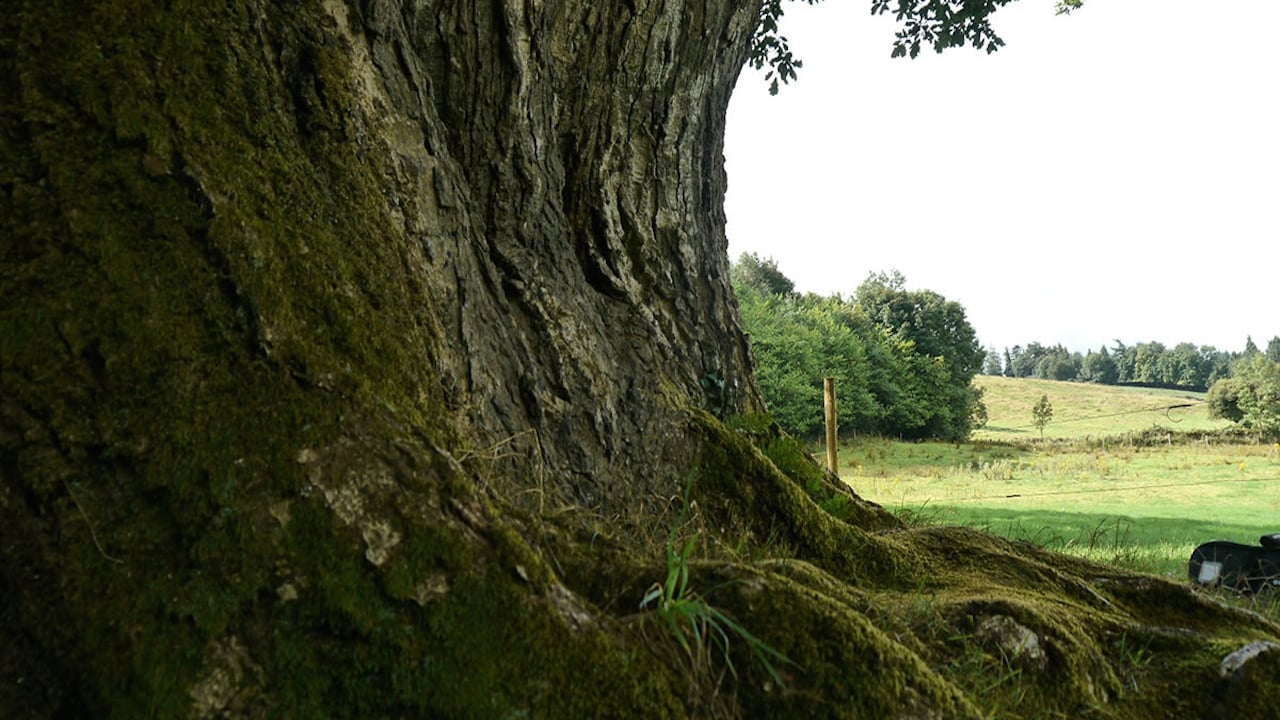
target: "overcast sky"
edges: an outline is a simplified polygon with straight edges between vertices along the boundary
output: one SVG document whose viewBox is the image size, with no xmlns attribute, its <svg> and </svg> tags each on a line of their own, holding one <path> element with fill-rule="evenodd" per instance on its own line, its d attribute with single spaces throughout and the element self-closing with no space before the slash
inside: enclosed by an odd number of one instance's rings
<svg viewBox="0 0 1280 720">
<path fill-rule="evenodd" d="M 1280 0 L 1236 0 L 1225 4 L 1180 0 L 1090 0 L 1073 15 L 1055 17 L 1052 0 L 1021 0 L 997 12 L 992 24 L 1008 44 L 992 56 L 966 47 L 910 60 L 889 58 L 895 25 L 891 17 L 870 17 L 870 0 L 830 0 L 815 6 L 789 3 L 782 31 L 804 64 L 798 80 L 771 98 L 760 72 L 744 70 L 729 109 L 725 155 L 729 184 L 726 206 L 730 257 L 747 251 L 774 258 L 801 291 L 851 294 L 870 271 L 901 270 L 910 289 L 930 289 L 963 304 L 983 346 L 1001 348 L 1036 341 L 1082 351 L 1121 341 L 1205 344 L 1240 351 L 1248 334 L 1261 346 L 1280 332 L 1280 98 Z"/>
</svg>

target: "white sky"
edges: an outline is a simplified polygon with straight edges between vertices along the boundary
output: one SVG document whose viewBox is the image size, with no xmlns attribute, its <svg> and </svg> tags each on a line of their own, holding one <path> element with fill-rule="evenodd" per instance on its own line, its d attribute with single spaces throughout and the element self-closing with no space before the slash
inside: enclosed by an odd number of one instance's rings
<svg viewBox="0 0 1280 720">
<path fill-rule="evenodd" d="M 744 70 L 728 112 L 725 156 L 730 185 L 726 202 L 730 258 L 747 251 L 774 258 L 800 291 L 851 294 L 870 272 L 899 269 L 912 289 L 930 289 L 963 304 L 983 346 L 1003 348 L 1034 341 L 1082 351 L 1121 341 L 1206 344 L 1238 352 L 1249 334 L 1261 346 L 1280 332 L 1280 46 L 1280 0 L 1234 0 L 1228 3 L 1181 0 L 1090 0 L 1073 15 L 1055 17 L 1052 0 L 1022 0 L 997 11 L 992 24 L 1007 44 L 993 55 L 966 47 L 937 55 L 927 49 L 915 60 L 889 59 L 895 26 L 891 16 L 870 17 L 870 0 L 829 0 L 816 6 L 790 2 L 782 31 L 803 63 L 798 80 L 770 97 L 761 72 Z"/>
</svg>

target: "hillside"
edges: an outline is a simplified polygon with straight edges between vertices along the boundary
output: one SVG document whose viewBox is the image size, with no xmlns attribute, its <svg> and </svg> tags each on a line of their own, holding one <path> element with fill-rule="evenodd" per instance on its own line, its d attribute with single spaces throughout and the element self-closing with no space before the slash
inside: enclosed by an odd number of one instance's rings
<svg viewBox="0 0 1280 720">
<path fill-rule="evenodd" d="M 1155 426 L 1181 431 L 1209 431 L 1230 427 L 1231 422 L 1209 419 L 1203 393 L 1189 391 L 1113 386 L 1034 379 L 979 375 L 974 378 L 973 384 L 985 390 L 984 401 L 988 410 L 988 423 L 973 433 L 973 440 L 995 440 L 1012 441 L 1038 438 L 1040 434 L 1033 422 L 1031 409 L 1041 396 L 1047 396 L 1053 408 L 1053 418 L 1044 429 L 1044 438 L 1057 439 L 1109 436 L 1150 429 Z"/>
<path fill-rule="evenodd" d="M 1027 379 L 979 376 L 974 384 L 984 388 L 990 422 L 968 443 L 908 443 L 866 438 L 841 448 L 842 478 L 862 496 L 886 506 L 912 523 L 969 526 L 1065 553 L 1126 568 L 1181 579 L 1193 547 L 1213 538 L 1250 544 L 1280 526 L 1280 497 L 1276 488 L 1280 445 L 1227 436 L 1198 438 L 1196 433 L 1232 427 L 1228 421 L 1209 419 L 1202 393 Z M 1154 427 L 1190 433 L 1195 442 L 1147 445 L 1119 440 Z M 1032 422 L 1031 408 L 1042 395 L 1049 397 L 1055 415 L 1045 429 L 1046 443 L 1038 443 L 1039 431 Z M 1105 437 L 1119 441 L 1090 442 Z"/>
</svg>

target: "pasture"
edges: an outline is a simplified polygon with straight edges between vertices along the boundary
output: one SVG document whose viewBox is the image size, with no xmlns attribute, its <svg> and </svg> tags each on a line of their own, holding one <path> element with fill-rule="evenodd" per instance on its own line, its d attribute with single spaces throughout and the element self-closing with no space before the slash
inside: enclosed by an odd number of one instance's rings
<svg viewBox="0 0 1280 720">
<path fill-rule="evenodd" d="M 971 439 L 1016 442 L 1040 438 L 1040 434 L 1033 422 L 1031 408 L 1042 395 L 1047 396 L 1053 408 L 1053 417 L 1044 430 L 1045 439 L 1081 440 L 1100 439 L 1159 428 L 1181 433 L 1209 432 L 1231 428 L 1231 422 L 1209 419 L 1203 392 L 1111 386 L 1021 378 L 977 376 L 973 384 L 984 389 L 989 418 L 986 426 L 975 431 Z"/>
<path fill-rule="evenodd" d="M 853 440 L 840 448 L 841 477 L 861 496 L 886 506 L 909 522 L 967 525 L 1051 549 L 1135 570 L 1177 578 L 1185 577 L 1187 560 L 1196 544 L 1222 538 L 1252 544 L 1262 534 L 1280 531 L 1280 445 L 1220 432 L 1230 424 L 1208 419 L 1198 394 L 1017 379 L 978 377 L 975 384 L 986 386 L 990 421 L 969 443 L 903 443 L 879 439 Z M 1041 442 L 1039 431 L 1031 422 L 1031 407 L 1042 394 L 1048 395 L 1055 411 Z M 1177 403 L 1193 407 L 1167 409 Z"/>
</svg>

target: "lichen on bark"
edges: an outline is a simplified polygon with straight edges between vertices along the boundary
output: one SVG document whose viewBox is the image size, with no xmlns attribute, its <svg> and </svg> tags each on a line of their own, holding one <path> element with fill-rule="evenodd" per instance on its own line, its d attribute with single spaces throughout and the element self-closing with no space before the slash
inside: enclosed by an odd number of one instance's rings
<svg viewBox="0 0 1280 720">
<path fill-rule="evenodd" d="M 758 2 L 500 2 L 353 0 L 199 2 L 24 0 L 0 16 L 0 588 L 0 706 L 24 716 L 195 716 L 685 717 L 807 713 L 821 717 L 1059 716 L 1160 717 L 1167 706 L 1193 717 L 1240 706 L 1274 674 L 1274 653 L 1263 653 L 1224 680 L 1217 668 L 1226 653 L 1280 634 L 1272 622 L 1215 606 L 1183 587 L 1087 565 L 968 531 L 910 529 L 835 483 L 765 421 L 728 282 L 721 154 L 725 110 L 758 13 Z M 638 601 L 664 573 L 665 546 L 687 487 L 704 553 L 690 569 L 701 595 L 790 659 L 778 685 L 739 642 L 712 668 L 693 666 Z M 1011 668 L 982 629 L 1003 616 L 1038 638 L 1046 671 L 989 689 L 982 678 Z M 1114 645 L 1121 636 L 1153 648 L 1150 664 L 1132 668 Z"/>
</svg>

